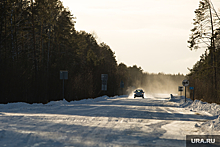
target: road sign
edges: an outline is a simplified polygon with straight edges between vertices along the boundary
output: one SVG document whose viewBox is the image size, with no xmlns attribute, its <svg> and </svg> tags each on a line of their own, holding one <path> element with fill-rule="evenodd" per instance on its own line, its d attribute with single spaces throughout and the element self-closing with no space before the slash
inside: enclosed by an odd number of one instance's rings
<svg viewBox="0 0 220 147">
<path fill-rule="evenodd" d="M 102 84 L 105 85 L 107 85 L 107 80 L 102 80 Z"/>
<path fill-rule="evenodd" d="M 122 88 L 124 88 L 124 83 L 125 82 L 121 81 L 120 86 Z"/>
<path fill-rule="evenodd" d="M 101 74 L 102 86 L 102 91 L 107 91 L 107 86 L 108 74 Z"/>
<path fill-rule="evenodd" d="M 182 83 L 182 85 L 186 87 L 187 86 L 189 85 L 189 81 L 187 80 L 183 80 Z"/>
<path fill-rule="evenodd" d="M 184 87 L 183 86 L 179 86 L 178 89 L 178 91 L 182 92 Z"/>
<path fill-rule="evenodd" d="M 188 89 L 193 90 L 193 102 L 194 100 L 194 87 L 191 87 Z"/>
<path fill-rule="evenodd" d="M 188 89 L 193 90 L 194 90 L 194 87 L 191 87 Z"/>
<path fill-rule="evenodd" d="M 68 71 L 61 70 L 60 73 L 60 79 L 68 79 Z"/>
<path fill-rule="evenodd" d="M 101 80 L 108 80 L 108 74 L 101 74 Z"/>
<path fill-rule="evenodd" d="M 107 91 L 107 85 L 103 85 L 102 83 L 102 91 Z"/>
</svg>

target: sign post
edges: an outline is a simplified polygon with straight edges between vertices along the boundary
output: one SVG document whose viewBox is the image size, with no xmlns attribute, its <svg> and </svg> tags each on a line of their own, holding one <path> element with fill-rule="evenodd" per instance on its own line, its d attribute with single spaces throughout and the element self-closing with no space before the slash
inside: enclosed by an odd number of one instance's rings
<svg viewBox="0 0 220 147">
<path fill-rule="evenodd" d="M 121 80 L 120 86 L 122 90 L 122 96 L 123 94 L 124 82 L 122 81 Z"/>
<path fill-rule="evenodd" d="M 189 84 L 189 81 L 187 80 L 183 80 L 182 83 L 183 86 L 185 86 L 185 103 L 186 101 L 186 88 Z"/>
<path fill-rule="evenodd" d="M 107 91 L 107 86 L 108 74 L 101 74 L 102 85 L 102 89 L 100 90 L 104 91 Z"/>
<path fill-rule="evenodd" d="M 178 89 L 179 93 L 180 91 L 180 96 L 182 97 L 183 86 L 179 86 Z"/>
<path fill-rule="evenodd" d="M 190 90 L 193 90 L 193 102 L 194 100 L 194 87 L 190 87 Z"/>
<path fill-rule="evenodd" d="M 63 81 L 63 98 L 64 100 L 64 79 L 68 79 L 68 71 L 61 70 L 60 73 L 60 79 L 62 79 Z"/>
</svg>

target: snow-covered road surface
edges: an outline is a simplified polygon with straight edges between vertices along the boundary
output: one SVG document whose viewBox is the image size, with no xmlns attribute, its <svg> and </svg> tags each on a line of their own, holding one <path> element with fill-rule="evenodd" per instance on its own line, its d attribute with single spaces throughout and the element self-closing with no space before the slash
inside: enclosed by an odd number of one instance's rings
<svg viewBox="0 0 220 147">
<path fill-rule="evenodd" d="M 178 101 L 170 101 L 169 95 L 159 95 L 155 96 L 148 96 L 144 99 L 140 98 L 135 99 L 124 96 L 109 97 L 105 96 L 99 98 L 68 102 L 64 101 L 51 102 L 45 105 L 39 104 L 13 103 L 4 105 L 0 104 L 0 146 L 13 147 L 23 147 L 27 146 L 40 147 L 48 146 L 57 147 L 67 146 L 78 147 L 105 147 L 109 146 L 118 147 L 124 146 L 128 147 L 149 146 L 174 146 L 172 147 L 180 146 L 185 147 L 185 141 L 186 135 L 194 135 L 201 134 L 201 128 L 196 126 L 196 124 L 200 124 L 216 118 L 216 117 L 207 112 L 206 113 L 190 111 L 189 109 L 179 107 Z"/>
</svg>

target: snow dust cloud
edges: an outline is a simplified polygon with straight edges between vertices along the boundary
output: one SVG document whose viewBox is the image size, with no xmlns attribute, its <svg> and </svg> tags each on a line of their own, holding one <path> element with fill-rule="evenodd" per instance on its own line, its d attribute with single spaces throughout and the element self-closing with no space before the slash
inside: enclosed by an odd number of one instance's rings
<svg viewBox="0 0 220 147">
<path fill-rule="evenodd" d="M 150 98 L 161 97 L 169 97 L 170 94 L 177 95 L 179 95 L 178 88 L 178 86 L 182 86 L 182 82 L 185 78 L 185 76 L 183 75 L 174 75 L 156 74 L 146 74 L 142 80 L 140 81 L 135 81 L 133 86 L 127 88 L 127 93 L 129 96 L 129 98 L 133 98 L 135 89 L 143 89 L 144 93 L 144 97 Z"/>
</svg>

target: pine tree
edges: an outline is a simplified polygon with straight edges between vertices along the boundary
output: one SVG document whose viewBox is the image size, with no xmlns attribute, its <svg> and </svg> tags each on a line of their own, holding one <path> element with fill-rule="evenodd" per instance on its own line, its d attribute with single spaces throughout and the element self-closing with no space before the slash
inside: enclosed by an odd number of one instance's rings
<svg viewBox="0 0 220 147">
<path fill-rule="evenodd" d="M 190 44 L 189 48 L 192 50 L 195 49 L 195 50 L 201 47 L 201 43 L 205 44 L 208 48 L 209 53 L 204 55 L 210 56 L 210 58 L 208 57 L 206 58 L 209 66 L 205 70 L 201 70 L 205 73 L 204 71 L 206 70 L 210 72 L 212 79 L 212 87 L 215 99 L 216 97 L 217 99 L 217 89 L 218 89 L 217 85 L 217 81 L 216 56 L 216 52 L 215 41 L 216 35 L 215 31 L 219 26 L 219 20 L 215 18 L 219 17 L 218 16 L 210 0 L 201 0 L 199 4 L 199 8 L 195 10 L 196 18 L 192 20 L 195 22 L 193 23 L 194 27 L 191 31 L 192 33 L 189 38 L 188 43 Z M 210 67 L 212 67 L 212 70 L 210 70 Z M 214 10 L 215 13 L 211 12 Z M 203 62 L 199 62 L 200 64 Z M 203 68 L 205 67 L 204 65 Z"/>
</svg>

